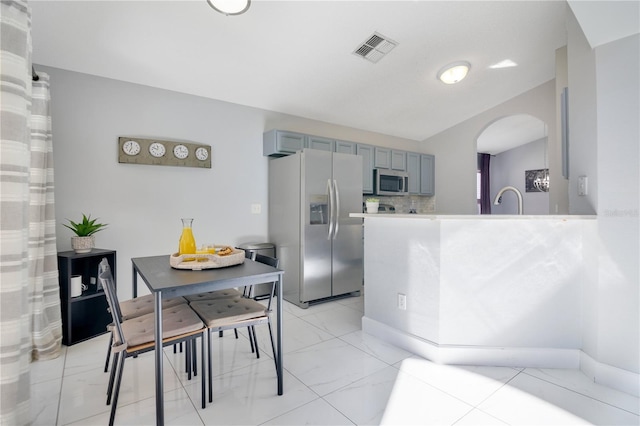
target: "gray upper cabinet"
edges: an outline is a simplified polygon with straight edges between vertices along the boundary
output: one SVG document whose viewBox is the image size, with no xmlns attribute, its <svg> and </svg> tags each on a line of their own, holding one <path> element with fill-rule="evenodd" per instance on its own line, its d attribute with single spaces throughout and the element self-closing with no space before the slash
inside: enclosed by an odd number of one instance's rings
<svg viewBox="0 0 640 426">
<path fill-rule="evenodd" d="M 376 147 L 375 146 L 374 168 L 391 169 L 391 150 L 386 148 Z"/>
<path fill-rule="evenodd" d="M 318 150 L 333 152 L 334 150 L 334 140 L 315 136 L 307 136 L 306 141 L 305 147 Z"/>
<path fill-rule="evenodd" d="M 408 192 L 411 194 L 420 194 L 420 154 L 411 152 L 406 153 L 406 170 L 409 176 L 408 185 Z"/>
<path fill-rule="evenodd" d="M 433 155 L 425 154 L 420 154 L 420 195 L 426 195 L 431 196 L 435 195 L 435 158 Z"/>
<path fill-rule="evenodd" d="M 372 194 L 374 187 L 373 177 L 374 163 L 374 149 L 372 146 L 361 144 L 357 144 L 356 149 L 357 155 L 363 157 L 363 194 Z"/>
<path fill-rule="evenodd" d="M 355 143 L 351 142 L 336 140 L 335 143 L 335 152 L 356 155 L 357 151 Z"/>
<path fill-rule="evenodd" d="M 406 171 L 406 151 L 401 151 L 391 150 L 391 170 Z"/>
<path fill-rule="evenodd" d="M 272 130 L 263 134 L 263 155 L 268 156 L 283 156 L 292 154 L 303 149 L 305 145 L 306 135 L 292 132 L 277 130 Z"/>
</svg>

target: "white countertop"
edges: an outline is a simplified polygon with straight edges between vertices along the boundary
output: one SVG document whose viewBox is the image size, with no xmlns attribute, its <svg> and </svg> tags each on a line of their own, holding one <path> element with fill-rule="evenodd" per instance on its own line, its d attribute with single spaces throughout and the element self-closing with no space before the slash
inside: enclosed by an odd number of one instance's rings
<svg viewBox="0 0 640 426">
<path fill-rule="evenodd" d="M 355 213 L 350 213 L 350 217 L 363 218 L 390 219 L 388 220 L 399 219 L 411 219 L 434 220 L 467 220 L 471 219 L 476 220 L 559 220 L 593 220 L 597 219 L 597 215 L 433 215 L 411 214 L 377 214 Z"/>
</svg>

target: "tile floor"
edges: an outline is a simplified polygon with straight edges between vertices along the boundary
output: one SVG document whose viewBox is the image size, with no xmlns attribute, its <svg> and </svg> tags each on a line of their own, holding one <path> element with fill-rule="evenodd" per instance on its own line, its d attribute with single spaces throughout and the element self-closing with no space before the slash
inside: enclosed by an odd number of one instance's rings
<svg viewBox="0 0 640 426">
<path fill-rule="evenodd" d="M 257 328 L 263 355 L 258 361 L 250 352 L 248 341 L 244 333 L 237 341 L 230 332 L 215 342 L 214 403 L 201 410 L 199 376 L 189 382 L 184 371 L 184 357 L 165 348 L 165 421 L 172 425 L 367 425 L 371 424 L 406 425 L 565 425 L 580 424 L 611 425 L 639 425 L 640 403 L 638 398 L 593 383 L 576 370 L 437 365 L 361 332 L 363 301 L 360 297 L 339 300 L 302 309 L 284 302 L 284 396 L 277 396 L 274 364 L 268 346 L 268 333 L 265 327 Z M 63 354 L 58 359 L 31 364 L 33 425 L 104 425 L 108 423 L 109 408 L 104 404 L 108 375 L 102 372 L 108 337 L 104 335 L 70 347 L 63 347 Z M 127 360 L 115 424 L 150 425 L 155 423 L 153 356 L 153 352 Z"/>
</svg>

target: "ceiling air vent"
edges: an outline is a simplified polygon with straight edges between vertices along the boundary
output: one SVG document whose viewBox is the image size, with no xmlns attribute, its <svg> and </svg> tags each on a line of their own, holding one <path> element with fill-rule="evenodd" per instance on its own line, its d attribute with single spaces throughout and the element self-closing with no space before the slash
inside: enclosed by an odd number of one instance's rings
<svg viewBox="0 0 640 426">
<path fill-rule="evenodd" d="M 363 58 L 371 62 L 376 63 L 396 46 L 398 43 L 376 32 L 374 34 L 368 38 L 365 42 L 358 46 L 353 52 L 354 54 Z"/>
</svg>

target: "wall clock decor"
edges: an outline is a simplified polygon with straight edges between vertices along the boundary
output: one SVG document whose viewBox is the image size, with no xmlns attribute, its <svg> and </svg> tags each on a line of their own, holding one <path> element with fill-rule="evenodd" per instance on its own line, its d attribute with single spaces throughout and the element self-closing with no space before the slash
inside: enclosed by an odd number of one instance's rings
<svg viewBox="0 0 640 426">
<path fill-rule="evenodd" d="M 211 147 L 208 145 L 178 141 L 147 139 L 127 136 L 118 138 L 118 163 L 177 166 L 204 168 L 211 168 Z"/>
</svg>

